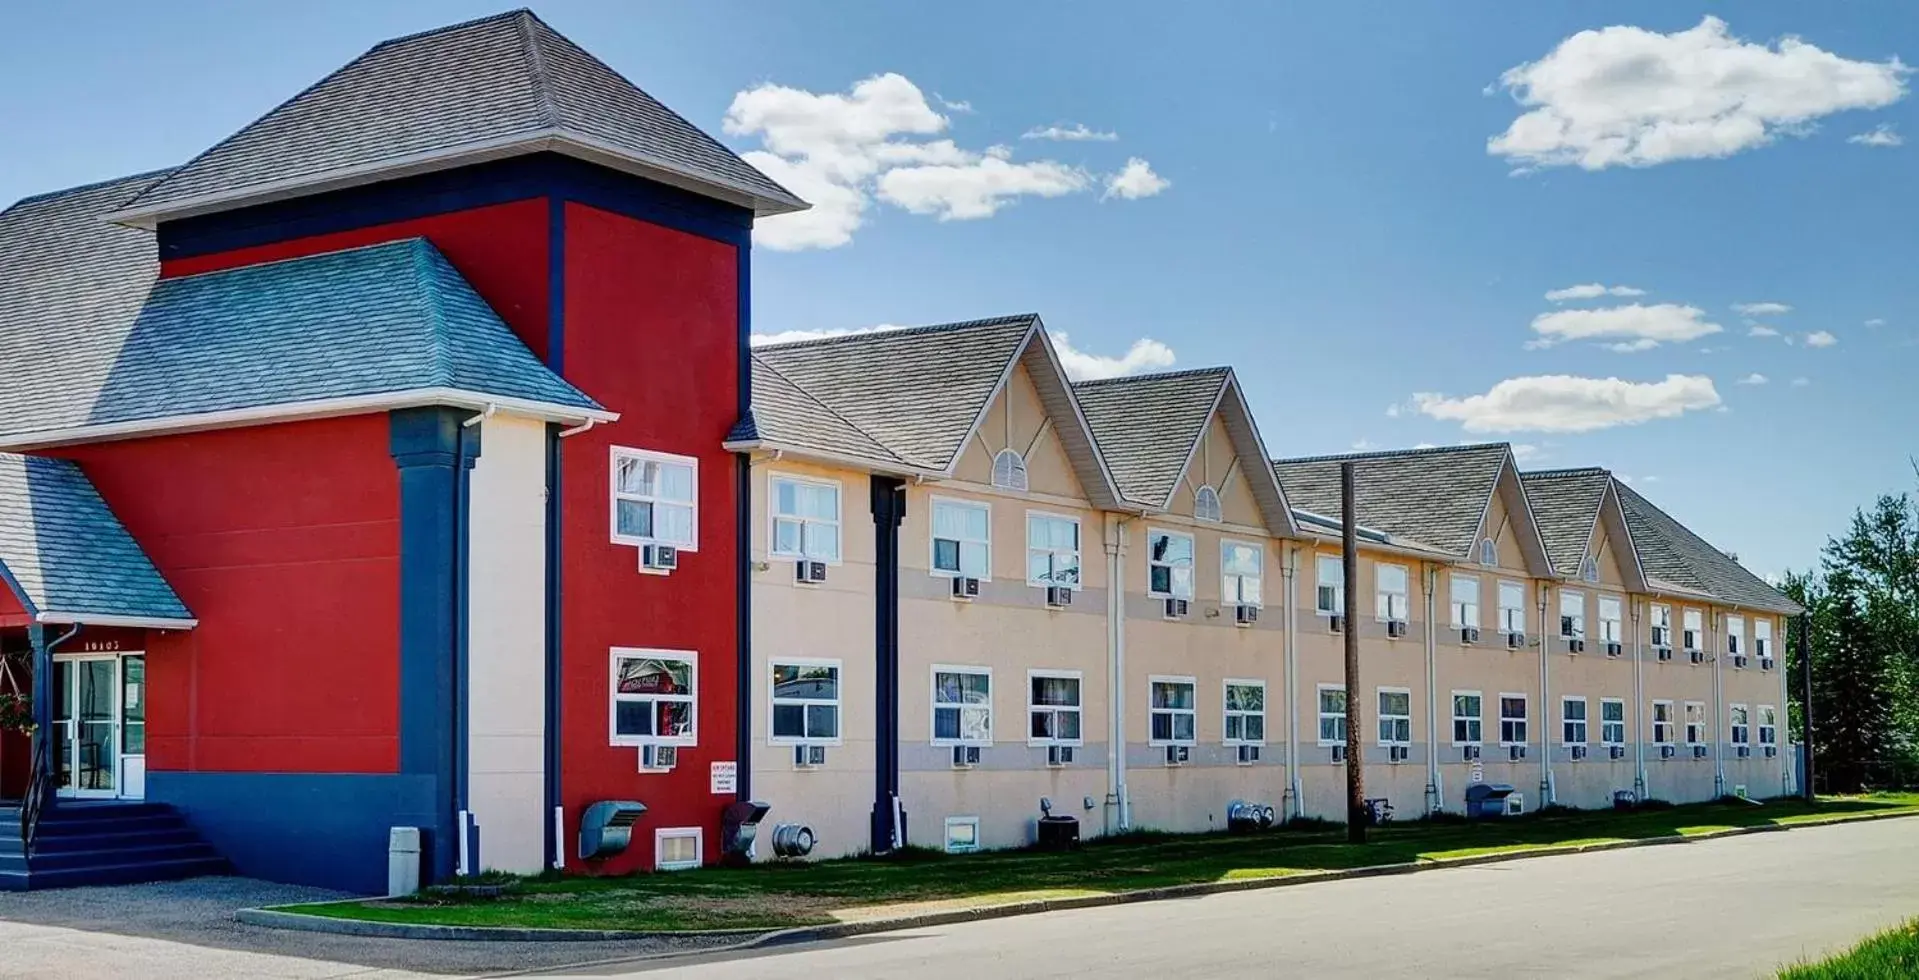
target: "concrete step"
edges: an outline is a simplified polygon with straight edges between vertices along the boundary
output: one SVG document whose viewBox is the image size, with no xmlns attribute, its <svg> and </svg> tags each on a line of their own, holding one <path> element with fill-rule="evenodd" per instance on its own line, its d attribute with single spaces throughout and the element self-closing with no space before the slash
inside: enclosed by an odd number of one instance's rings
<svg viewBox="0 0 1919 980">
<path fill-rule="evenodd" d="M 172 880 L 230 873 L 230 868 L 223 859 L 194 858 L 171 861 L 89 866 L 85 867 L 33 872 L 0 871 L 0 891 L 22 891 L 69 887 L 128 884 Z"/>
</svg>

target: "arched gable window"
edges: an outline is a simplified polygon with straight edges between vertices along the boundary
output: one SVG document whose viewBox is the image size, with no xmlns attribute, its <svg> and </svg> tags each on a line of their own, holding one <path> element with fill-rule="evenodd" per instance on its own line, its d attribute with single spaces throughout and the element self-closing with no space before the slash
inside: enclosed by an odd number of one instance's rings
<svg viewBox="0 0 1919 980">
<path fill-rule="evenodd" d="M 1595 557 L 1588 556 L 1582 565 L 1579 578 L 1587 582 L 1599 582 L 1599 568 Z"/>
<path fill-rule="evenodd" d="M 992 485 L 999 488 L 1024 491 L 1028 489 L 1028 477 L 1026 463 L 1017 451 L 1009 448 L 1000 451 L 994 458 L 992 474 Z"/>
<path fill-rule="evenodd" d="M 1498 553 L 1497 546 L 1494 540 L 1490 538 L 1486 538 L 1480 543 L 1479 556 L 1478 560 L 1481 565 L 1494 566 L 1498 564 Z"/>
<path fill-rule="evenodd" d="M 1214 522 L 1219 522 L 1223 520 L 1222 506 L 1217 492 L 1212 486 L 1203 486 L 1195 493 L 1194 514 L 1196 519 Z"/>
</svg>

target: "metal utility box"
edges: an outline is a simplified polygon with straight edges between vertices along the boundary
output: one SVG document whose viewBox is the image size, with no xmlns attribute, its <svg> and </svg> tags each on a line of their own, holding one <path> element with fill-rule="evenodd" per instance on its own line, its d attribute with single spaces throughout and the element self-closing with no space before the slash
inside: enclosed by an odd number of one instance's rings
<svg viewBox="0 0 1919 980">
<path fill-rule="evenodd" d="M 750 862 L 760 823 L 771 809 L 769 804 L 756 801 L 736 801 L 725 806 L 722 811 L 722 862 L 729 864 L 742 865 Z"/>
<path fill-rule="evenodd" d="M 1042 850 L 1075 850 L 1080 844 L 1080 826 L 1077 817 L 1048 815 L 1038 818 L 1036 828 L 1036 846 Z"/>
<path fill-rule="evenodd" d="M 645 805 L 636 801 L 601 801 L 592 804 L 587 808 L 581 820 L 579 857 L 585 861 L 608 857 L 624 852 L 630 844 L 633 824 L 648 810 Z"/>
<path fill-rule="evenodd" d="M 1468 786 L 1465 794 L 1467 815 L 1471 818 L 1478 819 L 1501 818 L 1507 814 L 1507 799 L 1515 792 L 1514 787 L 1509 784 L 1477 783 Z"/>
</svg>

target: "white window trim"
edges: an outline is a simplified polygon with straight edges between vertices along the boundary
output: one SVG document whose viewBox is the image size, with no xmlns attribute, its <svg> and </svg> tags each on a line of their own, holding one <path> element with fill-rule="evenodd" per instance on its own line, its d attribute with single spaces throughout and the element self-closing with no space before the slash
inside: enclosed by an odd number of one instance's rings
<svg viewBox="0 0 1919 980">
<path fill-rule="evenodd" d="M 998 489 L 1026 492 L 1030 487 L 1030 477 L 1025 456 L 1009 446 L 994 453 L 988 484 Z M 1019 476 L 1020 485 L 999 482 L 999 461 L 1010 454 L 1015 463 L 1011 471 Z"/>
<path fill-rule="evenodd" d="M 927 511 L 928 519 L 927 541 L 929 574 L 933 577 L 944 578 L 972 577 L 984 582 L 992 581 L 993 551 L 992 533 L 993 523 L 992 506 L 990 502 L 950 496 L 932 495 L 929 499 Z M 943 570 L 936 567 L 936 547 L 935 542 L 938 538 L 935 511 L 938 505 L 943 503 L 986 511 L 987 524 L 985 569 L 978 576 L 964 576 L 959 572 Z M 958 539 L 963 545 L 972 539 Z"/>
<path fill-rule="evenodd" d="M 845 714 L 844 695 L 845 672 L 841 659 L 782 657 L 769 657 L 766 670 L 768 686 L 767 744 L 784 746 L 803 745 L 839 746 L 843 744 Z M 815 667 L 829 667 L 835 670 L 841 696 L 830 702 L 817 699 L 779 699 L 775 697 L 772 685 L 772 672 L 778 666 Z M 777 707 L 782 704 L 799 705 L 829 704 L 835 705 L 836 713 L 836 730 L 842 734 L 828 739 L 775 735 L 774 719 Z M 802 727 L 804 727 L 805 713 L 802 707 Z"/>
<path fill-rule="evenodd" d="M 1744 644 L 1746 622 L 1744 616 L 1728 615 L 1725 619 L 1726 626 L 1722 637 L 1727 655 L 1738 655 L 1744 652 L 1741 648 Z"/>
<path fill-rule="evenodd" d="M 1600 583 L 1601 579 L 1597 557 L 1589 555 L 1582 562 L 1579 575 L 1581 581 L 1590 584 Z"/>
<path fill-rule="evenodd" d="M 993 678 L 993 668 L 985 666 L 946 664 L 932 664 L 928 673 L 929 721 L 930 744 L 936 747 L 971 746 L 990 747 L 994 742 L 994 733 L 998 721 L 995 706 L 998 693 L 997 686 Z M 981 674 L 988 679 L 988 699 L 984 707 L 987 712 L 987 738 L 983 740 L 960 738 L 948 739 L 937 736 L 937 714 L 943 703 L 938 701 L 938 686 L 937 675 L 942 672 Z M 956 706 L 963 709 L 970 706 L 962 703 Z"/>
<path fill-rule="evenodd" d="M 842 565 L 846 548 L 844 513 L 844 486 L 839 480 L 771 470 L 767 475 L 766 491 L 767 525 L 767 552 L 770 558 L 791 560 L 822 561 L 831 566 Z M 818 519 L 782 515 L 779 511 L 776 485 L 779 481 L 833 488 L 836 508 L 833 524 L 839 536 L 839 557 L 824 559 L 800 553 L 777 550 L 777 522 L 782 519 L 799 521 L 804 526 L 821 523 Z"/>
<path fill-rule="evenodd" d="M 1455 571 L 1449 573 L 1447 594 L 1449 614 L 1454 628 L 1480 628 L 1484 605 L 1479 601 L 1482 593 L 1480 576 Z M 1460 615 L 1460 601 L 1457 597 L 1456 587 L 1462 583 L 1472 583 L 1474 598 L 1472 603 L 1475 621 L 1465 622 Z"/>
<path fill-rule="evenodd" d="M 1703 609 L 1683 608 L 1678 639 L 1680 643 L 1676 644 L 1689 652 L 1693 650 L 1705 650 L 1705 617 Z M 1683 646 L 1684 634 L 1690 630 L 1694 635 L 1694 646 Z M 1692 624 L 1696 618 L 1698 623 L 1696 627 Z"/>
<path fill-rule="evenodd" d="M 1664 643 L 1653 643 L 1656 647 L 1671 649 L 1676 646 L 1672 622 L 1672 605 L 1655 603 L 1649 605 L 1648 618 L 1648 640 L 1652 638 L 1651 630 L 1661 628 L 1665 629 L 1665 636 Z M 1664 615 L 1662 623 L 1660 614 L 1663 610 Z"/>
<path fill-rule="evenodd" d="M 1193 516 L 1196 521 L 1215 524 L 1222 523 L 1224 519 L 1223 508 L 1223 500 L 1218 490 L 1209 484 L 1201 486 L 1194 491 L 1194 511 Z M 1218 510 L 1218 516 L 1207 516 L 1201 514 L 1199 504 L 1202 494 L 1208 492 L 1212 495 L 1214 507 Z"/>
<path fill-rule="evenodd" d="M 1647 717 L 1652 729 L 1648 734 L 1655 746 L 1672 746 L 1678 744 L 1676 739 L 1680 733 L 1680 720 L 1675 700 L 1667 699 L 1655 699 L 1651 702 L 1653 709 Z M 1662 704 L 1668 708 L 1667 715 L 1668 739 L 1662 740 L 1658 737 L 1659 733 L 1658 708 Z"/>
<path fill-rule="evenodd" d="M 1084 746 L 1086 689 L 1083 672 L 1078 670 L 1044 669 L 1029 669 L 1026 673 L 1027 680 L 1025 697 L 1026 705 L 1026 728 L 1027 744 L 1032 747 L 1050 747 L 1054 746 L 1079 747 Z M 1032 714 L 1042 710 L 1056 712 L 1063 710 L 1070 710 L 1079 715 L 1081 737 L 1073 739 L 1049 738 L 1037 738 L 1032 735 Z M 1033 702 L 1033 680 L 1041 678 L 1071 679 L 1079 684 L 1079 704 L 1069 709 L 1058 706 L 1040 706 Z"/>
<path fill-rule="evenodd" d="M 699 726 L 699 701 L 703 688 L 696 651 L 653 648 L 612 647 L 610 651 L 609 670 L 608 711 L 610 746 L 633 747 L 656 745 L 689 747 L 698 745 Z M 622 696 L 617 693 L 620 660 L 635 658 L 673 659 L 688 662 L 694 694 L 687 698 L 690 705 L 689 716 L 693 732 L 691 736 L 676 737 L 620 735 L 618 731 L 618 704 L 623 701 L 656 700 L 653 696 L 632 695 Z"/>
<path fill-rule="evenodd" d="M 1168 598 L 1193 599 L 1197 591 L 1198 550 L 1196 537 L 1191 533 L 1172 529 L 1148 526 L 1145 537 L 1146 581 L 1148 598 L 1163 599 Z M 1191 591 L 1186 595 L 1180 595 L 1175 591 L 1162 592 L 1152 589 L 1152 570 L 1155 565 L 1165 564 L 1170 568 L 1178 568 L 1175 564 L 1157 562 L 1153 560 L 1151 542 L 1156 534 L 1164 534 L 1176 538 L 1184 538 L 1188 543 L 1192 559 L 1189 568 L 1192 574 Z M 1177 580 L 1169 574 L 1169 587 Z"/>
<path fill-rule="evenodd" d="M 1220 600 L 1222 605 L 1246 605 L 1256 608 L 1263 608 L 1266 551 L 1262 543 L 1244 539 L 1222 538 L 1220 542 Z M 1250 547 L 1259 560 L 1256 575 L 1259 580 L 1259 594 L 1250 602 L 1241 602 L 1233 597 L 1226 595 L 1226 582 L 1229 574 L 1225 568 L 1229 546 Z"/>
<path fill-rule="evenodd" d="M 1560 699 L 1561 705 L 1561 719 L 1560 742 L 1562 746 L 1587 746 L 1590 742 L 1592 720 L 1590 716 L 1590 703 L 1584 695 L 1562 695 Z M 1570 741 L 1565 738 L 1567 725 L 1574 720 L 1568 718 L 1565 709 L 1569 702 L 1578 702 L 1582 707 L 1583 717 L 1576 722 L 1584 727 L 1586 737 L 1578 741 Z"/>
<path fill-rule="evenodd" d="M 1380 734 L 1378 730 L 1385 720 L 1405 718 L 1407 725 L 1407 740 L 1390 740 L 1380 737 L 1375 740 L 1380 747 L 1403 746 L 1411 746 L 1413 731 L 1412 719 L 1413 703 L 1411 689 L 1406 687 L 1386 686 L 1375 687 L 1375 716 L 1374 720 L 1376 737 Z M 1380 705 L 1381 695 L 1402 693 L 1407 699 L 1407 712 L 1403 715 L 1386 715 Z"/>
<path fill-rule="evenodd" d="M 1168 675 L 1148 675 L 1147 682 L 1146 712 L 1148 743 L 1150 747 L 1180 746 L 1198 745 L 1198 713 L 1197 680 L 1195 676 Z M 1155 739 L 1152 735 L 1152 718 L 1157 711 L 1176 715 L 1183 713 L 1193 715 L 1193 737 L 1189 739 Z M 1188 685 L 1193 689 L 1193 709 L 1155 708 L 1152 703 L 1152 687 L 1159 683 Z"/>
<path fill-rule="evenodd" d="M 1601 707 L 1600 725 L 1601 729 L 1601 744 L 1608 747 L 1615 746 L 1623 746 L 1626 742 L 1625 736 L 1627 724 L 1625 706 L 1625 700 L 1621 698 L 1603 698 L 1599 699 Z M 1618 723 L 1621 737 L 1616 740 L 1606 738 L 1605 705 L 1616 704 L 1620 706 L 1620 719 Z"/>
<path fill-rule="evenodd" d="M 1586 593 L 1580 590 L 1560 589 L 1559 597 L 1556 635 L 1563 639 L 1583 639 L 1587 638 L 1586 623 Z M 1567 617 L 1566 608 L 1568 599 L 1577 599 L 1580 611 L 1575 618 L 1574 631 L 1570 636 L 1564 630 L 1564 621 Z"/>
<path fill-rule="evenodd" d="M 1477 553 L 1478 564 L 1483 567 L 1495 568 L 1499 566 L 1497 542 L 1491 537 L 1481 539 Z M 1492 561 L 1486 560 L 1490 553 Z"/>
<path fill-rule="evenodd" d="M 1502 748 L 1517 745 L 1529 745 L 1531 741 L 1530 736 L 1532 729 L 1530 713 L 1530 700 L 1528 694 L 1517 692 L 1502 692 L 1498 695 L 1497 712 L 1499 744 Z M 1508 740 L 1505 736 L 1505 722 L 1509 720 L 1504 713 L 1504 701 L 1509 698 L 1518 700 L 1524 705 L 1525 713 L 1520 719 L 1525 724 L 1527 737 L 1525 741 Z"/>
<path fill-rule="evenodd" d="M 655 871 L 693 870 L 703 866 L 704 853 L 703 842 L 704 835 L 702 827 L 662 827 L 656 829 L 654 839 Z M 665 862 L 660 859 L 664 841 L 671 838 L 686 838 L 691 837 L 695 843 L 695 858 L 690 862 Z"/>
<path fill-rule="evenodd" d="M 1777 732 L 1777 722 L 1778 714 L 1776 706 L 1768 704 L 1759 704 L 1757 708 L 1757 716 L 1754 720 L 1755 738 L 1763 731 L 1770 729 L 1773 737 L 1769 740 L 1761 738 L 1758 744 L 1763 746 L 1770 745 L 1774 746 L 1778 745 Z M 1769 713 L 1772 719 L 1771 723 L 1764 722 Z"/>
<path fill-rule="evenodd" d="M 1344 615 L 1344 582 L 1343 561 L 1342 557 L 1320 554 L 1315 554 L 1314 579 L 1315 615 L 1327 617 Z M 1334 585 L 1337 608 L 1330 610 L 1318 608 L 1318 588 L 1325 583 L 1320 582 L 1320 570 L 1329 564 L 1340 570 L 1340 575 Z"/>
<path fill-rule="evenodd" d="M 1597 596 L 1596 607 L 1599 625 L 1599 643 L 1624 643 L 1623 627 L 1625 603 L 1623 597 L 1602 593 Z M 1606 605 L 1609 601 L 1614 603 L 1615 616 L 1609 619 L 1606 615 Z M 1612 626 L 1608 636 L 1608 624 Z"/>
<path fill-rule="evenodd" d="M 634 546 L 657 544 L 669 545 L 689 553 L 696 553 L 699 549 L 699 531 L 701 515 L 699 459 L 695 457 L 617 445 L 609 447 L 608 493 L 609 537 L 613 543 Z M 684 466 L 691 470 L 691 503 L 686 505 L 692 509 L 691 538 L 689 542 L 668 541 L 648 536 L 621 534 L 619 530 L 618 504 L 622 497 L 630 499 L 652 499 L 633 494 L 622 494 L 618 487 L 620 461 L 627 458 L 652 461 Z M 667 501 L 677 506 L 683 505 L 676 501 Z"/>
<path fill-rule="evenodd" d="M 1525 635 L 1527 620 L 1527 591 L 1525 583 L 1508 579 L 1499 579 L 1495 590 L 1498 613 L 1497 627 L 1502 633 Z M 1519 590 L 1520 600 L 1516 607 L 1504 605 L 1504 590 L 1506 586 L 1513 586 Z M 1514 630 L 1509 627 L 1506 612 L 1513 609 L 1517 609 L 1519 630 Z"/>
<path fill-rule="evenodd" d="M 1412 585 L 1411 570 L 1409 566 L 1395 562 L 1386 562 L 1374 561 L 1375 604 L 1374 613 L 1376 622 L 1410 622 Z M 1389 592 L 1383 587 L 1381 571 L 1388 568 L 1396 568 L 1403 574 L 1406 585 L 1404 592 Z M 1392 596 L 1400 596 L 1405 606 L 1407 616 L 1403 619 L 1394 619 L 1390 617 L 1391 600 Z M 1387 598 L 1389 616 L 1379 616 L 1379 602 L 1380 598 Z"/>
<path fill-rule="evenodd" d="M 1753 652 L 1756 658 L 1768 659 L 1773 656 L 1772 636 L 1773 632 L 1771 618 L 1759 617 L 1753 620 Z"/>
<path fill-rule="evenodd" d="M 950 816 L 945 818 L 943 828 L 942 850 L 946 853 L 975 853 L 983 849 L 980 833 L 980 818 L 976 816 Z M 955 849 L 952 843 L 952 829 L 959 826 L 971 826 L 972 832 L 973 844 Z"/>
<path fill-rule="evenodd" d="M 1684 701 L 1685 710 L 1682 711 L 1681 722 L 1686 745 L 1693 746 L 1708 744 L 1706 737 L 1706 730 L 1709 723 L 1704 710 L 1706 706 L 1704 702 L 1694 701 Z M 1695 739 L 1691 719 L 1693 713 L 1690 709 L 1697 707 L 1699 721 L 1697 726 L 1699 730 L 1699 737 Z"/>
<path fill-rule="evenodd" d="M 1222 699 L 1222 745 L 1229 747 L 1244 745 L 1264 746 L 1267 742 L 1263 737 L 1259 739 L 1232 738 L 1225 735 L 1227 728 L 1224 720 L 1230 716 L 1251 717 L 1256 715 L 1260 718 L 1262 735 L 1267 731 L 1268 712 L 1264 706 L 1270 703 L 1266 700 L 1270 692 L 1265 679 L 1235 678 L 1228 677 L 1223 680 L 1221 689 Z M 1226 707 L 1228 703 L 1227 689 L 1234 686 L 1245 687 L 1259 687 L 1262 692 L 1262 710 L 1256 712 L 1231 710 Z"/>
<path fill-rule="evenodd" d="M 1475 746 L 1482 745 L 1484 740 L 1484 696 L 1480 690 L 1455 690 L 1450 692 L 1450 698 L 1453 740 L 1451 744 L 1455 747 Z M 1462 695 L 1479 699 L 1480 711 L 1476 717 L 1458 715 L 1456 699 Z M 1457 739 L 1457 725 L 1459 721 L 1477 721 L 1480 727 L 1480 740 L 1462 740 Z"/>
<path fill-rule="evenodd" d="M 1327 717 L 1338 717 L 1343 726 L 1346 721 L 1347 713 L 1343 711 L 1331 716 L 1322 710 L 1324 691 L 1338 691 L 1345 694 L 1344 684 L 1317 684 L 1315 690 L 1315 736 L 1320 747 L 1341 746 L 1346 744 L 1345 739 L 1329 740 L 1319 737 L 1320 726 L 1318 722 Z"/>
<path fill-rule="evenodd" d="M 1727 738 L 1729 743 L 1735 746 L 1752 746 L 1753 742 L 1753 719 L 1750 705 L 1746 703 L 1729 703 L 1727 714 Z M 1746 711 L 1746 738 L 1742 741 L 1736 737 L 1739 726 L 1734 720 L 1734 709 L 1740 709 Z"/>
<path fill-rule="evenodd" d="M 1078 590 L 1084 587 L 1085 578 L 1084 543 L 1084 525 L 1080 517 L 1068 514 L 1029 508 L 1026 512 L 1026 579 L 1029 586 L 1043 588 L 1052 587 L 1055 583 L 1034 580 L 1031 573 L 1032 557 L 1036 551 L 1043 551 L 1050 556 L 1064 553 L 1059 549 L 1052 548 L 1040 549 L 1033 544 L 1030 522 L 1034 517 L 1072 522 L 1075 527 L 1075 536 L 1080 545 L 1071 552 L 1079 571 L 1079 582 L 1069 587 Z"/>
</svg>

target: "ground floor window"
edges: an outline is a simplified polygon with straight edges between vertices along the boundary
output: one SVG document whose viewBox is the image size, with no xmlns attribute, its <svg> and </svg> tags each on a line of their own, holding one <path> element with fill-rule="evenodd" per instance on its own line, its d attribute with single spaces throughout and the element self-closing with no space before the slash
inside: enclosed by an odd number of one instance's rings
<svg viewBox="0 0 1919 980">
<path fill-rule="evenodd" d="M 1344 744 L 1346 740 L 1346 693 L 1340 685 L 1320 685 L 1317 690 L 1318 712 L 1318 737 L 1322 745 Z"/>
<path fill-rule="evenodd" d="M 1029 742 L 1038 745 L 1080 745 L 1082 740 L 1081 694 L 1082 680 L 1079 672 L 1052 672 L 1034 671 L 1029 673 Z"/>
<path fill-rule="evenodd" d="M 1470 692 L 1454 691 L 1452 695 L 1453 742 L 1457 745 L 1477 745 L 1482 741 L 1483 703 L 1482 695 L 1476 691 Z"/>
<path fill-rule="evenodd" d="M 949 853 L 970 853 L 980 849 L 979 820 L 977 816 L 947 817 L 944 822 L 944 850 Z"/>
<path fill-rule="evenodd" d="M 611 704 L 611 740 L 613 745 L 644 745 L 649 744 L 696 745 L 696 707 L 697 655 L 690 651 L 680 651 L 616 648 L 612 651 Z"/>
<path fill-rule="evenodd" d="M 1671 745 L 1674 741 L 1674 702 L 1668 700 L 1652 701 L 1652 740 L 1657 745 Z"/>
<path fill-rule="evenodd" d="M 702 831 L 698 828 L 661 828 L 656 831 L 655 842 L 655 869 L 660 870 L 682 870 L 699 868 L 702 863 Z"/>
<path fill-rule="evenodd" d="M 772 739 L 777 742 L 835 742 L 839 741 L 840 687 L 840 661 L 802 661 L 773 662 L 771 666 Z"/>
<path fill-rule="evenodd" d="M 1149 680 L 1150 739 L 1153 744 L 1192 744 L 1195 740 L 1196 712 L 1195 679 L 1190 677 L 1154 677 Z"/>
<path fill-rule="evenodd" d="M 1609 746 L 1625 744 L 1625 723 L 1624 702 L 1620 699 L 1607 698 L 1601 700 L 1602 716 L 1602 743 Z"/>
<path fill-rule="evenodd" d="M 1771 705 L 1760 705 L 1758 709 L 1758 735 L 1760 744 L 1769 746 L 1777 744 L 1776 708 Z"/>
<path fill-rule="evenodd" d="M 1750 730 L 1749 709 L 1747 705 L 1741 704 L 1734 704 L 1729 706 L 1729 716 L 1730 740 L 1734 746 L 1744 746 L 1750 744 Z"/>
<path fill-rule="evenodd" d="M 1686 702 L 1685 707 L 1685 740 L 1690 745 L 1704 744 L 1705 722 L 1704 706 L 1702 702 Z"/>
<path fill-rule="evenodd" d="M 1588 729 L 1586 698 L 1569 696 L 1562 698 L 1562 742 L 1567 745 L 1585 745 L 1587 741 Z"/>
<path fill-rule="evenodd" d="M 1500 698 L 1500 739 L 1502 745 L 1525 745 L 1528 740 L 1528 707 L 1527 696 L 1523 694 L 1501 693 Z"/>
<path fill-rule="evenodd" d="M 963 667 L 935 667 L 933 673 L 933 742 L 937 745 L 989 745 L 992 740 L 991 672 L 985 668 Z"/>
<path fill-rule="evenodd" d="M 1378 709 L 1378 731 L 1380 744 L 1388 746 L 1411 744 L 1411 695 L 1408 689 L 1381 688 L 1377 691 Z"/>
<path fill-rule="evenodd" d="M 1224 740 L 1226 744 L 1260 744 L 1264 743 L 1265 701 L 1266 688 L 1264 681 L 1248 680 L 1227 680 L 1225 684 L 1224 719 Z"/>
</svg>

